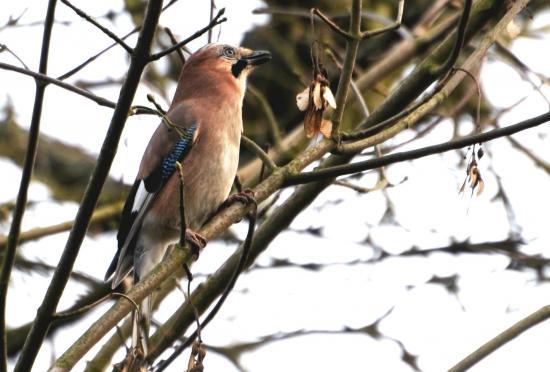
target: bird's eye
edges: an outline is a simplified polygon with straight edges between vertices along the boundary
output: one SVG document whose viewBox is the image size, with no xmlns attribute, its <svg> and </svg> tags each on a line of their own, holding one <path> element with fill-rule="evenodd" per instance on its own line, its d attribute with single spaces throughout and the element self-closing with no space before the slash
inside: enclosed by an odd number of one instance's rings
<svg viewBox="0 0 550 372">
<path fill-rule="evenodd" d="M 226 57 L 230 58 L 234 58 L 236 54 L 234 49 L 230 47 L 227 47 L 223 49 L 223 55 Z"/>
</svg>

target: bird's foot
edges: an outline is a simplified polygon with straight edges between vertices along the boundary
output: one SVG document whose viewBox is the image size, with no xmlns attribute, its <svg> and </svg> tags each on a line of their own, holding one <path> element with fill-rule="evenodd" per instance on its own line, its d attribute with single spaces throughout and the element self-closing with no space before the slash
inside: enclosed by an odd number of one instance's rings
<svg viewBox="0 0 550 372">
<path fill-rule="evenodd" d="M 207 241 L 205 237 L 198 233 L 190 229 L 186 229 L 185 237 L 187 242 L 189 242 L 193 255 L 197 256 L 198 258 L 200 251 L 204 248 L 207 243 Z"/>
<path fill-rule="evenodd" d="M 254 192 L 252 189 L 247 188 L 237 193 L 231 194 L 222 204 L 219 209 L 220 210 L 228 207 L 234 203 L 239 202 L 245 205 L 257 204 Z"/>
</svg>

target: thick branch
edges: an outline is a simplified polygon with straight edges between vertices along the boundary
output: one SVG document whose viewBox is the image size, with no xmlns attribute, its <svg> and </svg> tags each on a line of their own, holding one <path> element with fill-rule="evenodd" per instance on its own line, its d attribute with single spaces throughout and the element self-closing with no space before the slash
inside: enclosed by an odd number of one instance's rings
<svg viewBox="0 0 550 372">
<path fill-rule="evenodd" d="M 472 0 L 465 0 L 463 11 L 458 25 L 457 34 L 452 52 L 449 56 L 445 63 L 438 67 L 434 69 L 433 73 L 436 75 L 440 75 L 449 71 L 455 64 L 457 60 L 464 43 L 466 36 L 466 29 L 472 5 Z"/>
</svg>

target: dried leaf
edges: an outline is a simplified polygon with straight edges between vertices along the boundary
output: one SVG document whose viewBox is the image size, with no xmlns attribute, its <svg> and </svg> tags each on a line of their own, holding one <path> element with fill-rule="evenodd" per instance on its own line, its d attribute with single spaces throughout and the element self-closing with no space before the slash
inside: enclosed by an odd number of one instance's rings
<svg viewBox="0 0 550 372">
<path fill-rule="evenodd" d="M 334 109 L 336 109 L 337 106 L 336 103 L 334 96 L 329 86 L 326 86 L 324 90 L 323 97 L 326 103 L 328 103 L 328 105 Z"/>
<path fill-rule="evenodd" d="M 470 168 L 469 176 L 470 180 L 470 185 L 473 189 L 477 183 L 478 179 L 478 174 L 477 165 L 476 167 L 475 165 Z"/>
<path fill-rule="evenodd" d="M 484 182 L 481 178 L 478 183 L 478 190 L 476 194 L 476 196 L 480 196 L 481 194 L 484 190 Z"/>
<path fill-rule="evenodd" d="M 323 119 L 321 122 L 319 130 L 322 135 L 326 138 L 328 139 L 331 138 L 332 132 L 332 122 L 329 120 Z"/>
<path fill-rule="evenodd" d="M 310 89 L 308 86 L 307 88 L 296 96 L 296 102 L 297 106 L 300 111 L 305 111 L 308 107 L 309 101 Z"/>
<path fill-rule="evenodd" d="M 317 81 L 316 80 L 313 92 L 313 101 L 316 109 L 318 110 L 322 110 L 324 107 L 323 108 L 323 103 L 321 95 L 321 84 Z"/>
<path fill-rule="evenodd" d="M 321 123 L 322 117 L 322 111 L 318 111 L 313 109 L 309 109 L 306 114 L 304 121 L 304 130 L 307 138 L 313 137 L 318 131 Z"/>
</svg>

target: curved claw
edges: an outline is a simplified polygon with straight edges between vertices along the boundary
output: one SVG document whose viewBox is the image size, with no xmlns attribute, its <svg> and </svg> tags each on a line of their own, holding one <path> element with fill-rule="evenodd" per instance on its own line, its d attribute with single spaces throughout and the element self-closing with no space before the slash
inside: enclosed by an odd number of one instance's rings
<svg viewBox="0 0 550 372">
<path fill-rule="evenodd" d="M 186 229 L 185 237 L 187 242 L 189 242 L 191 248 L 193 253 L 196 257 L 198 257 L 200 252 L 205 246 L 207 242 L 206 238 L 200 234 L 192 230 L 188 229 Z"/>
<path fill-rule="evenodd" d="M 235 202 L 239 202 L 244 204 L 245 205 L 253 204 L 257 204 L 257 202 L 255 198 L 254 191 L 251 189 L 246 189 L 238 193 L 232 194 L 227 198 L 227 200 L 222 204 L 221 208 L 226 207 L 234 203 Z"/>
</svg>

